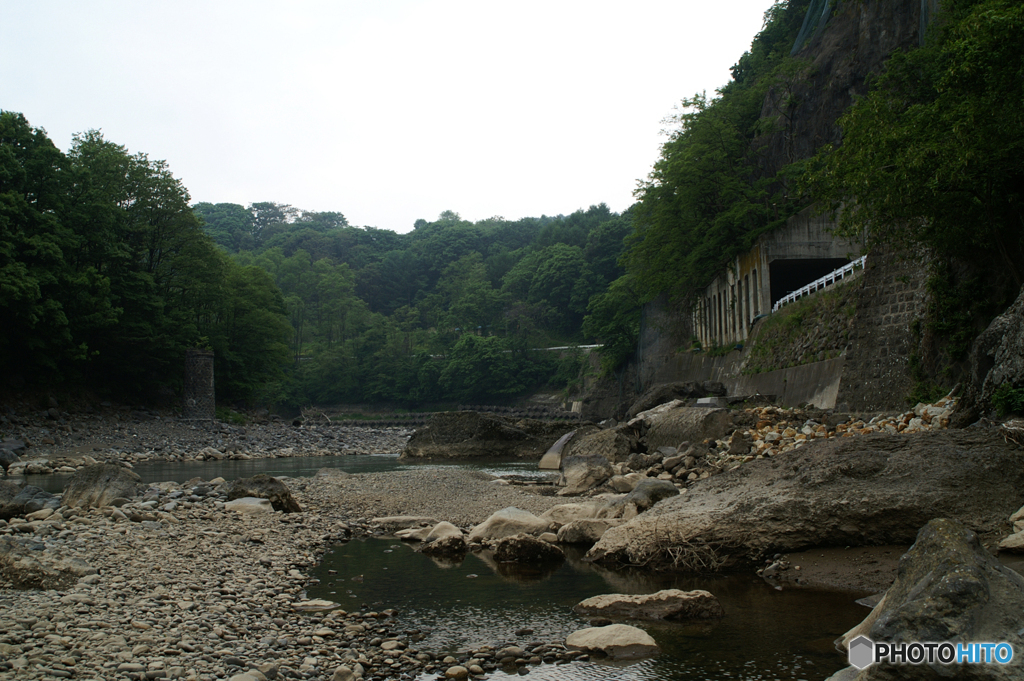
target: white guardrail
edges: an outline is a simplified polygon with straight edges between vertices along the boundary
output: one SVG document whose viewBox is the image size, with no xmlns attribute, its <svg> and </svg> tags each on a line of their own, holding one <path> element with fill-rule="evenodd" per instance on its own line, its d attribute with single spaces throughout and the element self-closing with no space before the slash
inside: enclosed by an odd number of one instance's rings
<svg viewBox="0 0 1024 681">
<path fill-rule="evenodd" d="M 776 312 L 782 307 L 806 295 L 824 288 L 842 279 L 851 274 L 856 270 L 865 267 L 866 255 L 852 261 L 840 268 L 833 271 L 796 291 L 790 293 L 776 302 L 772 308 L 772 313 Z"/>
</svg>

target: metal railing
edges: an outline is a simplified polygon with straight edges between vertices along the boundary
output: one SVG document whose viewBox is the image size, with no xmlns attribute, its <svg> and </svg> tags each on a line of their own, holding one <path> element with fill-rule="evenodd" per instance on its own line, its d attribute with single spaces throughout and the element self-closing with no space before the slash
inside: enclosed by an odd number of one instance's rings
<svg viewBox="0 0 1024 681">
<path fill-rule="evenodd" d="M 848 263 L 842 267 L 835 270 L 778 300 L 772 307 L 772 313 L 776 312 L 782 307 L 804 296 L 822 289 L 850 275 L 857 269 L 862 269 L 865 265 L 866 259 L 866 255 Z"/>
</svg>

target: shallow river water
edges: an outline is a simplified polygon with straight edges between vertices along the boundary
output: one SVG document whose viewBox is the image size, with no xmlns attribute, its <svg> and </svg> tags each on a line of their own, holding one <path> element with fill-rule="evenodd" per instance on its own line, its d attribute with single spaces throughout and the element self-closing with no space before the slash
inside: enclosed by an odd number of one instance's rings
<svg viewBox="0 0 1024 681">
<path fill-rule="evenodd" d="M 857 594 L 791 589 L 780 590 L 749 574 L 698 578 L 613 571 L 580 561 L 580 553 L 572 553 L 564 564 L 548 572 L 524 571 L 495 563 L 488 554 L 469 554 L 461 564 L 437 562 L 395 539 L 366 539 L 347 542 L 330 548 L 312 575 L 322 581 L 308 588 L 309 597 L 339 601 L 347 611 L 399 609 L 398 632 L 418 630 L 427 637 L 415 646 L 423 650 L 452 652 L 486 644 L 497 645 L 555 641 L 588 624 L 570 609 L 582 599 L 604 593 L 650 593 L 664 588 L 707 589 L 720 598 L 727 615 L 719 622 L 695 624 L 638 624 L 655 638 L 664 652 L 656 658 L 631 664 L 579 663 L 566 666 L 544 665 L 530 669 L 530 678 L 569 681 L 589 679 L 803 679 L 820 681 L 845 665 L 845 657 L 837 653 L 832 642 L 868 614 L 868 609 L 854 603 Z M 530 629 L 533 633 L 515 636 L 520 629 Z"/>
<path fill-rule="evenodd" d="M 132 469 L 140 475 L 144 483 L 171 481 L 182 483 L 197 477 L 207 481 L 221 476 L 226 480 L 250 477 L 260 472 L 274 476 L 311 477 L 324 467 L 336 468 L 352 474 L 436 467 L 456 467 L 472 469 L 503 476 L 512 475 L 528 478 L 540 478 L 553 475 L 537 471 L 537 461 L 498 462 L 488 461 L 449 463 L 400 461 L 397 453 L 392 455 L 354 455 L 311 457 L 293 457 L 193 462 L 157 462 L 136 464 Z M 17 482 L 23 480 L 27 483 L 53 493 L 61 492 L 73 474 L 62 474 L 18 476 L 10 478 Z"/>
</svg>

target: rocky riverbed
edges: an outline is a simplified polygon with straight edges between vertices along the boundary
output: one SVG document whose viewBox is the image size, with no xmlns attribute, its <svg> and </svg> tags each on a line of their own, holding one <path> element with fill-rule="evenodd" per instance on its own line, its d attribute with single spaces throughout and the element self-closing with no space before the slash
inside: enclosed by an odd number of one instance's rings
<svg viewBox="0 0 1024 681">
<path fill-rule="evenodd" d="M 40 411 L 22 403 L 15 406 L 7 405 L 0 414 L 0 433 L 4 434 L 0 448 L 16 454 L 22 461 L 10 465 L 9 475 L 69 472 L 99 462 L 129 464 L 154 461 L 184 462 L 189 461 L 399 453 L 413 431 L 405 427 L 350 426 L 344 423 L 308 423 L 296 427 L 293 422 L 268 417 L 237 425 L 220 422 L 192 422 L 180 420 L 171 413 L 111 406 L 68 411 L 55 406 Z"/>
<path fill-rule="evenodd" d="M 568 661 L 582 656 L 555 642 L 535 642 L 523 649 L 516 644 L 515 632 L 508 632 L 509 646 L 474 650 L 448 660 L 416 647 L 417 632 L 405 630 L 397 612 L 309 612 L 303 604 L 309 569 L 328 543 L 380 532 L 371 521 L 373 517 L 415 511 L 468 528 L 499 508 L 514 506 L 539 512 L 561 501 L 463 470 L 435 470 L 353 476 L 335 475 L 286 481 L 303 512 L 246 515 L 224 509 L 226 486 L 215 481 L 152 485 L 145 495 L 119 507 L 77 511 L 65 508 L 19 522 L 13 519 L 0 528 L 0 561 L 5 579 L 0 596 L 0 677 L 23 679 L 62 678 L 90 679 L 229 678 L 245 672 L 255 678 L 344 679 L 350 670 L 367 678 L 413 678 L 423 673 L 443 672 L 458 663 L 485 671 L 502 663 Z M 40 583 L 11 583 L 12 574 Z"/>
</svg>

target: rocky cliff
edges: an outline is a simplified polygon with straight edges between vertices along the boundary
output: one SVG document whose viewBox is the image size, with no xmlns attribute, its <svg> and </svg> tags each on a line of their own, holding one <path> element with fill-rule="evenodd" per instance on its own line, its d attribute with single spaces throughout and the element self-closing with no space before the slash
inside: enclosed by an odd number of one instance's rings
<svg viewBox="0 0 1024 681">
<path fill-rule="evenodd" d="M 928 23 L 937 8 L 937 0 L 867 0 L 860 2 L 842 2 L 832 8 L 825 23 L 820 23 L 823 2 L 810 2 L 807 32 L 803 33 L 793 55 L 800 61 L 769 90 L 761 110 L 762 119 L 773 122 L 768 133 L 756 140 L 761 176 L 769 177 L 791 162 L 811 157 L 822 145 L 841 142 L 841 131 L 837 121 L 858 96 L 866 94 L 871 77 L 881 71 L 887 58 L 895 51 L 919 46 Z M 592 419 L 613 413 L 607 406 L 612 402 L 627 403 L 658 382 L 694 380 L 691 376 L 667 375 L 666 370 L 678 353 L 689 347 L 693 330 L 689 313 L 663 296 L 645 306 L 637 356 L 622 376 L 630 379 L 599 387 L 585 400 L 584 415 Z M 872 376 L 882 370 L 871 363 L 880 357 L 869 348 L 853 353 L 860 359 L 851 377 Z M 883 409 L 902 404 L 903 394 L 887 394 L 892 404 L 852 396 L 846 400 L 866 409 Z M 905 350 L 890 381 L 904 389 L 909 383 Z M 851 333 L 855 346 L 858 338 L 873 345 L 872 334 Z M 908 318 L 919 316 L 916 310 L 903 310 Z M 907 329 L 900 331 L 900 339 L 909 334 Z M 886 272 L 877 272 L 877 277 L 886 278 Z M 891 279 L 904 273 L 894 271 Z M 914 302 L 923 306 L 923 298 Z"/>
</svg>

